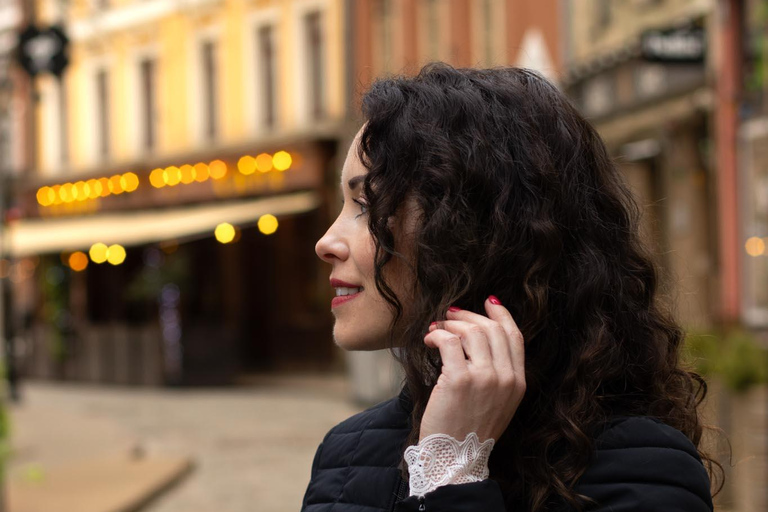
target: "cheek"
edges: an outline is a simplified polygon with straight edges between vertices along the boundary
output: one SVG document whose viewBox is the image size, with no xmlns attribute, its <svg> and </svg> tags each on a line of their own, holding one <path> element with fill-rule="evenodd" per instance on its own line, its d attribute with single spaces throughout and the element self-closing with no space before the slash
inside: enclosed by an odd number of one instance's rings
<svg viewBox="0 0 768 512">
<path fill-rule="evenodd" d="M 361 269 L 369 279 L 373 280 L 374 270 L 375 244 L 372 236 L 369 233 L 365 240 L 362 244 L 359 263 Z"/>
</svg>

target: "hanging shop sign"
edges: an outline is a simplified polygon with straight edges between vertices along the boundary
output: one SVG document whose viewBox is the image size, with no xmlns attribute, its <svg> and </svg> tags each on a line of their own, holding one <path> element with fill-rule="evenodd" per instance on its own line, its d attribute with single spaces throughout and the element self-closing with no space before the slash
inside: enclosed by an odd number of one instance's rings
<svg viewBox="0 0 768 512">
<path fill-rule="evenodd" d="M 704 63 L 706 51 L 706 42 L 704 30 L 700 28 L 676 28 L 664 30 L 649 30 L 642 34 L 641 41 L 641 49 L 643 58 L 650 61 L 661 62 L 690 63 Z"/>
<path fill-rule="evenodd" d="M 61 26 L 55 25 L 42 28 L 30 24 L 20 32 L 17 50 L 17 59 L 24 70 L 32 77 L 42 73 L 50 73 L 60 78 L 68 63 L 68 47 L 69 41 Z"/>
</svg>

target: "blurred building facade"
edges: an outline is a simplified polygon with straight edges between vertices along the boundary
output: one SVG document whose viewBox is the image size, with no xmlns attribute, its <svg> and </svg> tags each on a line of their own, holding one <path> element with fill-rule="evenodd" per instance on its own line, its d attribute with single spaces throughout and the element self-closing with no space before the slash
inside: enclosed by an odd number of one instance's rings
<svg viewBox="0 0 768 512">
<path fill-rule="evenodd" d="M 707 329 L 717 315 L 717 283 L 714 271 L 717 262 L 716 215 L 716 188 L 715 163 L 713 159 L 716 85 L 712 54 L 715 45 L 710 44 L 715 24 L 713 2 L 674 0 L 662 2 L 613 2 L 590 0 L 565 2 L 567 26 L 565 89 L 584 113 L 597 128 L 644 209 L 643 231 L 666 273 L 664 280 L 667 292 L 675 295 L 680 321 L 688 328 Z M 685 55 L 652 55 L 644 44 L 657 44 L 655 39 L 676 37 Z"/>
<path fill-rule="evenodd" d="M 677 319 L 687 331 L 710 332 L 737 328 L 749 330 L 757 340 L 766 340 L 768 264 L 765 248 L 768 237 L 768 152 L 768 124 L 766 120 L 768 2 L 747 0 L 682 0 L 615 2 L 599 0 L 570 0 L 563 2 L 566 41 L 563 87 L 600 133 L 643 208 L 643 235 L 649 240 L 662 271 L 662 287 L 676 306 Z M 768 499 L 765 484 L 768 449 L 765 439 L 764 385 L 742 394 L 725 392 L 716 380 L 712 382 L 703 420 L 723 428 L 734 450 L 705 442 L 705 446 L 725 466 L 726 486 L 715 502 L 719 508 L 742 511 L 765 510 Z"/>
<path fill-rule="evenodd" d="M 256 1 L 246 0 L 147 0 L 73 1 L 39 0 L 34 3 L 34 18 L 39 25 L 62 24 L 71 42 L 70 64 L 62 80 L 42 75 L 35 80 L 36 165 L 24 178 L 18 205 L 24 215 L 10 227 L 11 256 L 26 270 L 15 281 L 16 309 L 29 333 L 24 371 L 30 376 L 128 384 L 227 383 L 248 372 L 287 369 L 323 369 L 340 364 L 331 339 L 328 277 L 314 253 L 314 243 L 336 213 L 327 198 L 331 185 L 340 127 L 346 116 L 343 62 L 344 3 L 339 0 Z"/>
</svg>

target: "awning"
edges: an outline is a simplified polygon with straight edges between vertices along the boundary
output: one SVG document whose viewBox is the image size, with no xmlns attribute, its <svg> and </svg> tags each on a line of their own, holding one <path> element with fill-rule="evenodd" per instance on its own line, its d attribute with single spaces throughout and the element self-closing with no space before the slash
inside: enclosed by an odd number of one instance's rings
<svg viewBox="0 0 768 512">
<path fill-rule="evenodd" d="M 206 234 L 213 236 L 213 231 L 218 224 L 225 222 L 238 226 L 254 224 L 262 214 L 271 214 L 276 216 L 306 212 L 317 208 L 321 202 L 316 192 L 310 191 L 235 202 L 230 201 L 197 206 L 115 213 L 106 213 L 74 218 L 51 218 L 16 221 L 10 224 L 5 240 L 9 247 L 3 251 L 17 257 L 65 251 L 86 250 L 96 242 L 134 246 L 169 240 L 181 240 Z"/>
</svg>

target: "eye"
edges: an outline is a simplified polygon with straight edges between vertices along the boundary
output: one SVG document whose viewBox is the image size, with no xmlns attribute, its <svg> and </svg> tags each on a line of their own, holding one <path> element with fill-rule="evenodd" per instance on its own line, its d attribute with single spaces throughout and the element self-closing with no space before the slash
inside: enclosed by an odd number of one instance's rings
<svg viewBox="0 0 768 512">
<path fill-rule="evenodd" d="M 359 215 L 355 216 L 355 218 L 357 218 L 367 213 L 367 206 L 363 203 L 360 201 L 355 199 L 354 202 L 360 206 L 362 211 Z"/>
</svg>

